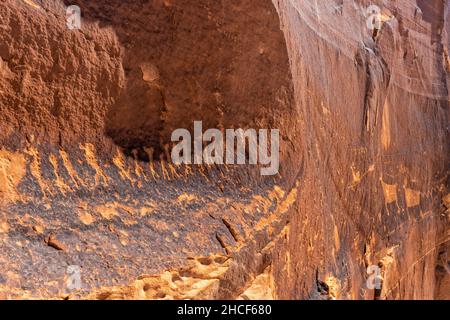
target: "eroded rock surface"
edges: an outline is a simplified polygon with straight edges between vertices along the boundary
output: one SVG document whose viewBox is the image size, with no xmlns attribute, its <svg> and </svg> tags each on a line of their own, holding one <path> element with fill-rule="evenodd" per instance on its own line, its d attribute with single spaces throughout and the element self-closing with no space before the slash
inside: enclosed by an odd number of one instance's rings
<svg viewBox="0 0 450 320">
<path fill-rule="evenodd" d="M 180 299 L 406 299 L 448 299 L 449 202 L 448 187 L 449 142 L 448 121 L 449 95 L 449 1 L 278 0 L 198 1 L 48 0 L 0 0 L 0 298 Z M 277 128 L 281 129 L 280 174 L 263 178 L 255 166 L 174 166 L 169 159 L 171 132 L 177 128 L 191 129 L 195 120 L 202 120 L 205 128 Z M 82 30 L 67 30 L 65 5 L 78 4 L 83 12 Z M 383 279 L 380 290 L 367 289 L 367 266 L 378 265 Z M 380 6 L 382 25 L 376 32 L 367 27 L 367 8 L 374 4 Z M 72 287 L 73 270 L 80 270 L 81 289 Z"/>
</svg>

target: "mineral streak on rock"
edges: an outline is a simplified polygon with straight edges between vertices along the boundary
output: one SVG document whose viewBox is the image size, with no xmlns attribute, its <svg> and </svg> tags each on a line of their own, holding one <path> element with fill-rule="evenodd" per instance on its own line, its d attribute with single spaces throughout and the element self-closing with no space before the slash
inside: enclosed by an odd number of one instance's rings
<svg viewBox="0 0 450 320">
<path fill-rule="evenodd" d="M 250 0 L 228 1 L 204 0 L 107 0 L 0 0 L 0 298 L 146 299 L 449 299 L 449 207 L 449 57 L 450 35 L 449 0 L 326 0 Z M 193 121 L 202 120 L 204 128 L 281 129 L 280 175 L 261 178 L 258 167 L 247 165 L 173 165 L 169 158 L 171 132 L 179 127 L 193 130 Z M 66 29 L 66 5 L 79 5 L 83 21 L 81 30 Z M 380 7 L 381 27 L 375 32 L 367 27 L 367 8 L 372 4 Z M 378 290 L 366 285 L 369 266 L 378 266 L 382 282 Z"/>
</svg>

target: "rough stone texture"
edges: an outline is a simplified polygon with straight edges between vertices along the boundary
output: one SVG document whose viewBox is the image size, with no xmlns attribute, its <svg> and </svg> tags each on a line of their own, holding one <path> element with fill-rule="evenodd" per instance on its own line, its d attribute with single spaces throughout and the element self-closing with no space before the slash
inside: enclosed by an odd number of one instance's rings
<svg viewBox="0 0 450 320">
<path fill-rule="evenodd" d="M 0 298 L 183 299 L 221 298 L 232 299 L 276 298 L 289 299 L 449 299 L 449 212 L 448 177 L 449 151 L 448 120 L 449 98 L 449 1 L 439 0 L 328 0 L 151 1 L 89 0 L 70 1 L 83 9 L 82 30 L 66 30 L 64 2 L 59 0 L 0 0 Z M 203 120 L 204 128 L 281 128 L 281 168 L 279 176 L 262 178 L 252 166 L 173 166 L 168 159 L 170 133 L 176 128 L 192 128 L 193 120 Z M 383 26 L 377 33 L 367 29 L 365 10 L 372 3 L 382 7 Z M 368 290 L 366 267 L 379 265 L 383 276 L 382 290 Z M 83 288 L 75 291 L 67 287 L 69 266 L 80 266 Z"/>
</svg>

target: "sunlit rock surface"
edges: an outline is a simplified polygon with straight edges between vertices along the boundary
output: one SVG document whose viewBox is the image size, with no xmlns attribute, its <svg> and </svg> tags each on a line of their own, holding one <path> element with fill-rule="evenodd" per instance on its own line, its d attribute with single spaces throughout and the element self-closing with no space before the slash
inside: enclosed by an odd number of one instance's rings
<svg viewBox="0 0 450 320">
<path fill-rule="evenodd" d="M 449 142 L 449 0 L 377 0 L 251 0 L 229 1 L 203 0 L 108 1 L 0 0 L 0 298 L 184 299 L 449 299 L 449 200 L 448 186 Z M 176 128 L 192 129 L 195 120 L 202 120 L 205 128 L 278 128 L 281 132 L 279 176 L 261 177 L 256 166 L 174 166 L 170 160 L 170 134 Z M 65 5 L 78 4 L 83 14 L 81 30 L 67 30 Z M 382 278 L 380 290 L 369 289 L 367 283 L 369 266 L 378 266 Z M 367 9 L 371 4 L 380 7 L 381 29 L 371 31 Z"/>
</svg>

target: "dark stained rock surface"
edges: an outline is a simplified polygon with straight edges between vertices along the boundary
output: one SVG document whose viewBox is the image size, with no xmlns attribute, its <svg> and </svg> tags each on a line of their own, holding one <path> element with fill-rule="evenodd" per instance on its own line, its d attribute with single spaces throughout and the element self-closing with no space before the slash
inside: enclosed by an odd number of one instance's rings
<svg viewBox="0 0 450 320">
<path fill-rule="evenodd" d="M 133 0 L 80 0 L 74 1 L 0 0 L 0 298 L 181 299 L 223 298 L 314 299 L 448 299 L 449 207 L 448 177 L 449 161 L 449 1 L 396 0 L 391 2 L 355 0 L 250 0 L 228 1 L 204 0 Z M 262 178 L 256 166 L 174 166 L 170 160 L 170 134 L 176 128 L 192 129 L 195 120 L 202 120 L 205 128 L 280 128 L 280 175 Z M 83 12 L 82 30 L 68 30 L 65 24 L 65 5 L 78 4 Z M 382 25 L 376 33 L 368 28 L 366 9 L 370 4 L 380 5 Z M 378 265 L 383 279 L 380 291 L 366 288 L 367 266 Z M 80 269 L 81 288 L 70 287 L 73 267 Z"/>
</svg>

